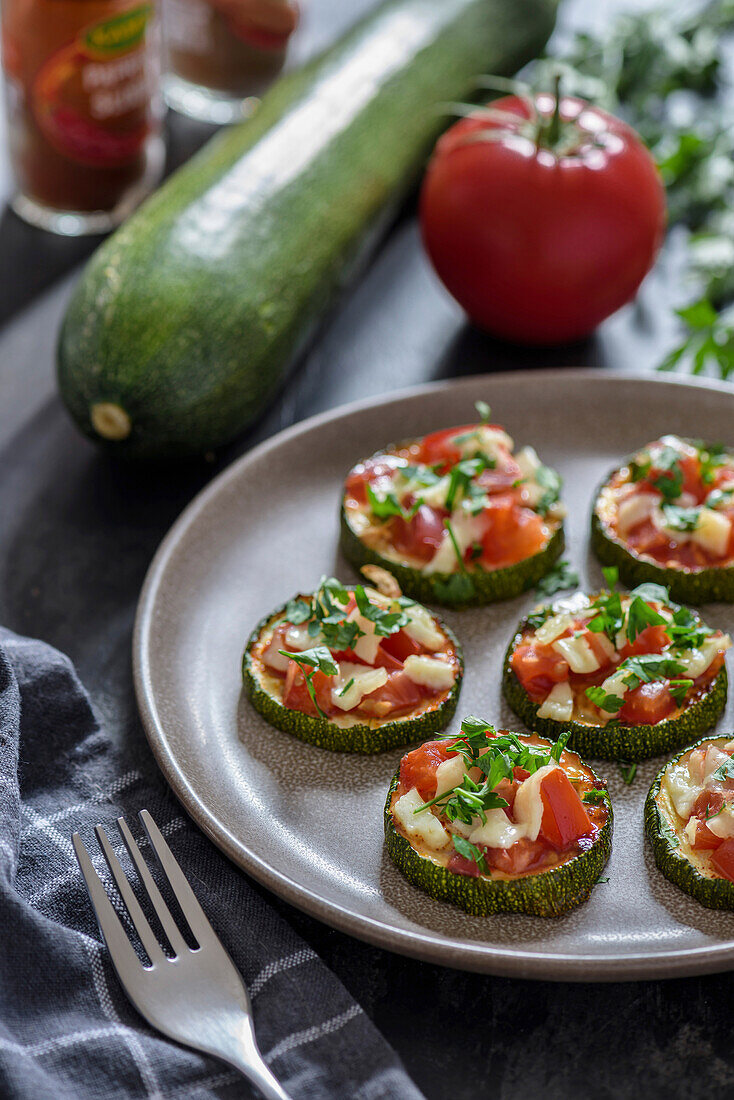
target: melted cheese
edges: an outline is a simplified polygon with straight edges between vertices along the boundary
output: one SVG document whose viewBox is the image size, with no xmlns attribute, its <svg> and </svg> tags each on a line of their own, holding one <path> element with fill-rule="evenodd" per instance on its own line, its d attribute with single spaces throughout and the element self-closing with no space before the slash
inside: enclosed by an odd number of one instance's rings
<svg viewBox="0 0 734 1100">
<path fill-rule="evenodd" d="M 601 666 L 589 644 L 583 636 L 557 639 L 553 644 L 553 648 L 565 658 L 573 672 L 583 674 L 594 672 Z"/>
<path fill-rule="evenodd" d="M 541 718 L 547 718 L 563 722 L 568 721 L 572 718 L 574 706 L 574 697 L 570 685 L 567 681 L 555 684 L 551 691 L 537 711 L 537 716 Z"/>
<path fill-rule="evenodd" d="M 524 833 L 530 840 L 536 840 L 539 832 L 543 814 L 543 805 L 540 793 L 540 785 L 545 777 L 559 765 L 552 763 L 540 768 L 521 784 L 517 791 L 513 807 L 513 812 L 518 824 L 523 827 Z"/>
<path fill-rule="evenodd" d="M 686 676 L 694 680 L 705 673 L 717 655 L 730 647 L 731 640 L 728 634 L 721 637 L 706 637 L 699 648 L 687 651 L 676 658 L 684 667 Z"/>
<path fill-rule="evenodd" d="M 728 548 L 731 531 L 731 521 L 726 515 L 703 506 L 699 514 L 697 524 L 691 536 L 693 541 L 718 558 L 725 556 Z"/>
<path fill-rule="evenodd" d="M 575 622 L 578 617 L 578 612 L 567 611 L 554 615 L 536 629 L 535 634 L 536 639 L 543 645 L 549 645 L 557 639 L 567 629 Z"/>
<path fill-rule="evenodd" d="M 450 837 L 436 816 L 428 809 L 422 810 L 418 813 L 413 812 L 423 805 L 424 801 L 417 789 L 413 788 L 396 801 L 393 807 L 393 815 L 410 838 L 417 837 L 421 838 L 428 847 L 438 851 L 448 844 Z"/>
<path fill-rule="evenodd" d="M 734 808 L 728 803 L 720 813 L 710 817 L 706 822 L 708 829 L 718 837 L 723 839 L 727 839 L 734 836 Z"/>
<path fill-rule="evenodd" d="M 636 493 L 620 501 L 617 510 L 617 526 L 619 533 L 623 536 L 639 524 L 650 518 L 653 512 L 656 498 L 651 494 Z"/>
<path fill-rule="evenodd" d="M 452 513 L 451 520 L 452 528 L 459 552 L 462 556 L 469 546 L 476 541 L 480 540 L 486 528 L 486 518 L 481 515 L 474 516 L 461 508 L 456 510 Z M 452 573 L 456 571 L 458 564 L 457 555 L 448 531 L 445 530 L 442 541 L 433 557 L 424 567 L 423 572 L 429 575 L 436 572 Z"/>
<path fill-rule="evenodd" d="M 408 624 L 402 628 L 406 634 L 424 648 L 430 651 L 435 651 L 441 648 L 446 640 L 438 627 L 433 617 L 427 609 L 418 603 L 404 609 L 409 618 Z"/>
<path fill-rule="evenodd" d="M 481 844 L 493 848 L 507 849 L 526 835 L 524 827 L 511 822 L 504 810 L 500 808 L 486 810 L 486 822 L 473 829 L 469 837 L 470 842 L 476 845 Z"/>
<path fill-rule="evenodd" d="M 386 668 L 372 668 L 350 662 L 342 662 L 339 666 L 339 672 L 334 682 L 331 693 L 332 704 L 345 712 L 356 707 L 366 695 L 369 695 L 387 682 L 388 676 Z M 350 685 L 344 692 L 346 684 Z"/>
<path fill-rule="evenodd" d="M 466 773 L 465 760 L 461 754 L 457 754 L 442 762 L 439 766 L 436 772 L 436 788 L 435 795 L 438 796 L 451 789 L 461 784 Z"/>
<path fill-rule="evenodd" d="M 454 684 L 455 675 L 453 666 L 446 661 L 433 657 L 413 655 L 409 655 L 404 662 L 404 670 L 407 675 L 414 683 L 428 687 L 438 691 L 448 689 Z"/>
<path fill-rule="evenodd" d="M 362 615 L 356 607 L 349 612 L 347 620 L 356 623 L 364 633 L 357 640 L 352 649 L 355 654 L 370 665 L 374 664 L 381 638 L 375 632 L 375 624 Z"/>
<path fill-rule="evenodd" d="M 666 769 L 663 781 L 675 809 L 679 816 L 684 819 L 688 818 L 701 790 L 700 786 L 693 780 L 685 763 L 680 763 Z"/>
</svg>

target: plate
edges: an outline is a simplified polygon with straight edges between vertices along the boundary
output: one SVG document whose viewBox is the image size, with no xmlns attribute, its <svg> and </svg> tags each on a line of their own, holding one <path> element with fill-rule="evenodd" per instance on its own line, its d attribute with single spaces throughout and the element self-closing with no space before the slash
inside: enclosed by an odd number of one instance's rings
<svg viewBox="0 0 734 1100">
<path fill-rule="evenodd" d="M 609 783 L 615 811 L 614 851 L 606 873 L 587 904 L 557 920 L 510 915 L 481 919 L 426 896 L 403 879 L 383 850 L 382 805 L 401 751 L 366 757 L 327 753 L 269 727 L 241 695 L 240 663 L 243 646 L 255 622 L 295 593 L 314 586 L 323 572 L 351 580 L 355 574 L 338 553 L 338 506 L 343 478 L 353 463 L 391 441 L 468 421 L 476 398 L 486 401 L 519 445 L 528 442 L 564 477 L 569 557 L 590 589 L 601 586 L 601 571 L 589 551 L 587 533 L 592 492 L 602 476 L 623 456 L 666 431 L 734 443 L 734 392 L 720 384 L 566 370 L 485 376 L 429 386 L 335 410 L 280 433 L 233 464 L 192 501 L 165 538 L 149 570 L 138 606 L 134 643 L 135 684 L 140 711 L 151 747 L 165 776 L 191 816 L 231 859 L 278 895 L 334 927 L 382 947 L 446 965 L 504 975 L 570 980 L 641 979 L 721 970 L 734 967 L 734 915 L 705 910 L 671 885 L 658 873 L 643 835 L 642 804 L 660 760 L 641 765 L 631 786 L 624 786 L 617 764 L 592 762 Z M 501 727 L 523 728 L 500 697 L 501 659 L 514 625 L 536 601 L 531 594 L 482 609 L 444 614 L 464 645 L 467 669 L 453 730 L 465 714 L 474 713 Z M 714 604 L 703 610 L 710 623 L 734 631 L 734 609 Z M 731 731 L 731 705 L 718 728 Z"/>
</svg>

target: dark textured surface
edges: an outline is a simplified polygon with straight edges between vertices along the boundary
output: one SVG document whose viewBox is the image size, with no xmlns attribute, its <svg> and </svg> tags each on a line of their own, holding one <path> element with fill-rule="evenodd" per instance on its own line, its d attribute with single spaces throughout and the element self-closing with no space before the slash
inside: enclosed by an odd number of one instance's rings
<svg viewBox="0 0 734 1100">
<path fill-rule="evenodd" d="M 7 319 L 0 342 L 0 623 L 64 648 L 76 662 L 114 739 L 134 739 L 142 756 L 148 752 L 138 725 L 130 673 L 130 636 L 136 597 L 148 563 L 167 527 L 198 488 L 235 455 L 293 421 L 349 400 L 422 381 L 517 367 L 573 364 L 648 369 L 659 359 L 672 334 L 667 302 L 681 297 L 674 258 L 645 283 L 638 302 L 607 322 L 594 340 L 573 348 L 528 352 L 495 343 L 468 326 L 435 281 L 418 247 L 416 224 L 408 212 L 257 431 L 212 462 L 155 471 L 115 468 L 76 434 L 55 395 L 53 369 L 55 333 L 76 272 L 59 281 L 91 245 L 43 238 L 8 214 L 0 222 L 0 317 Z M 512 981 L 449 971 L 381 952 L 331 930 L 279 902 L 280 911 L 330 964 L 399 1052 L 429 1100 L 476 1100 L 481 1097 L 628 1097 L 644 1090 L 647 1097 L 734 1096 L 734 1053 L 731 1040 L 732 975 L 642 984 L 580 986 Z M 302 51 L 327 38 L 369 1 L 311 0 Z M 177 122 L 174 158 L 198 144 L 200 129 Z M 579 1 L 565 13 L 585 25 L 593 14 Z M 604 19 L 611 5 L 599 3 L 592 17 Z"/>
</svg>

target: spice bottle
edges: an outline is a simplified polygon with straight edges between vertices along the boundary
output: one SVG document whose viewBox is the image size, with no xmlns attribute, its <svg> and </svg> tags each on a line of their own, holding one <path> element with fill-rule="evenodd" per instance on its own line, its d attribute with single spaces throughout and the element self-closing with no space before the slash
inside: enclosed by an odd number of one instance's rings
<svg viewBox="0 0 734 1100">
<path fill-rule="evenodd" d="M 12 205 L 21 218 L 45 228 L 72 235 L 106 231 L 120 222 L 157 182 L 163 169 L 162 104 L 160 93 L 160 37 L 154 5 L 136 0 L 2 0 L 2 43 L 11 161 L 17 189 Z"/>
<path fill-rule="evenodd" d="M 166 100 L 176 110 L 200 120 L 222 124 L 238 120 L 250 113 L 259 96 L 279 74 L 285 62 L 289 40 L 298 23 L 299 12 L 294 0 L 163 0 L 166 67 L 164 85 Z"/>
</svg>

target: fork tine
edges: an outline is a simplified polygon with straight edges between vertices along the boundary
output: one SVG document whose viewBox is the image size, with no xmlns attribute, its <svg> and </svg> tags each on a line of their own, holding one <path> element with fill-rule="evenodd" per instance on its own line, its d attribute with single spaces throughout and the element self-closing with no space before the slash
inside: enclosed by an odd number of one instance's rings
<svg viewBox="0 0 734 1100">
<path fill-rule="evenodd" d="M 172 853 L 167 843 L 149 812 L 144 809 L 138 814 L 162 869 L 166 875 L 176 898 L 186 919 L 200 946 L 206 938 L 217 937 L 206 915 L 200 905 L 186 877 Z"/>
<path fill-rule="evenodd" d="M 171 914 L 169 909 L 158 888 L 132 834 L 123 817 L 118 817 L 117 823 L 126 846 L 135 865 L 136 869 L 175 955 L 180 956 L 189 950 Z"/>
<path fill-rule="evenodd" d="M 147 919 L 114 852 L 111 844 L 104 830 L 101 825 L 96 825 L 95 832 L 109 868 L 138 935 L 152 964 L 166 960 L 165 955 L 153 932 Z"/>
<path fill-rule="evenodd" d="M 85 882 L 102 937 L 119 974 L 123 969 L 134 967 L 142 969 L 142 965 L 132 946 L 126 933 L 108 897 L 105 889 L 93 865 L 79 833 L 75 831 L 71 837 L 77 859 Z"/>
</svg>

